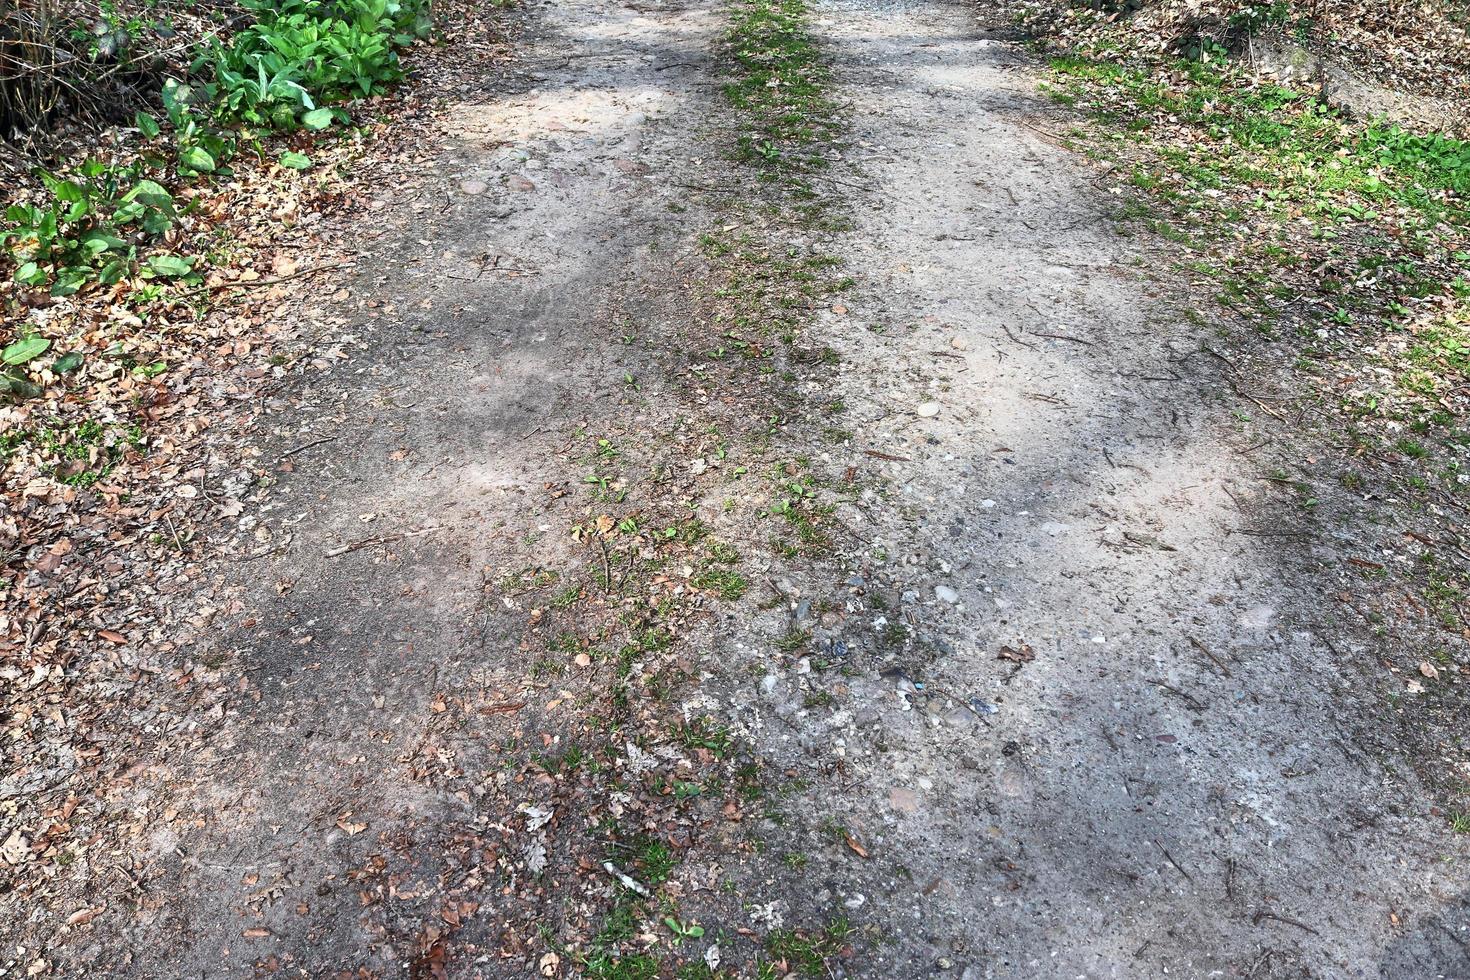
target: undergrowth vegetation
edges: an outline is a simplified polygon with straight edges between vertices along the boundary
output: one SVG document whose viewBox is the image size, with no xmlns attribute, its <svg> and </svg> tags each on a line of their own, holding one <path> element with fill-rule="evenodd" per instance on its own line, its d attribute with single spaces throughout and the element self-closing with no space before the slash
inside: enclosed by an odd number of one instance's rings
<svg viewBox="0 0 1470 980">
<path fill-rule="evenodd" d="M 402 76 L 398 50 L 429 34 L 428 0 L 245 0 L 245 23 L 223 38 L 217 33 L 186 46 L 189 63 L 162 81 L 154 98 L 108 134 L 87 140 L 95 152 L 32 170 L 32 179 L 0 206 L 0 273 L 13 282 L 0 290 L 12 328 L 0 393 L 13 399 L 35 397 L 42 379 L 25 367 L 40 354 L 21 318 L 43 299 L 105 290 L 135 309 L 191 294 L 209 257 L 191 251 L 200 245 L 191 234 L 210 224 L 198 211 L 196 187 L 210 180 L 232 178 L 242 153 L 254 165 L 271 163 L 289 171 L 310 168 L 309 134 L 349 121 L 348 101 L 375 95 Z M 164 290 L 169 280 L 184 281 L 185 289 Z M 130 37 L 144 28 L 133 23 L 123 31 Z M 88 40 L 94 35 L 78 26 L 73 32 Z M 114 39 L 113 48 L 134 42 Z"/>
<path fill-rule="evenodd" d="M 1272 343 L 1290 345 L 1302 394 L 1340 415 L 1356 452 L 1396 461 L 1405 478 L 1455 497 L 1470 495 L 1466 392 L 1470 310 L 1470 144 L 1441 134 L 1411 132 L 1386 122 L 1355 120 L 1324 104 L 1312 93 L 1250 78 L 1229 64 L 1179 61 L 1162 72 L 1146 66 L 1065 57 L 1054 60 L 1053 99 L 1084 111 L 1103 125 L 1073 129 L 1068 135 L 1096 158 L 1126 174 L 1129 183 L 1168 208 L 1124 205 L 1124 213 L 1186 247 L 1188 268 L 1214 282 L 1218 299 Z"/>
<path fill-rule="evenodd" d="M 289 0 L 282 4 L 251 0 L 245 5 L 256 19 L 224 41 L 215 36 L 197 45 L 188 79 L 166 78 L 156 98 L 157 112 L 137 111 L 120 146 L 114 142 L 109 159 L 86 158 L 50 171 L 38 168 L 35 190 L 6 208 L 0 237 L 18 283 L 64 297 L 93 284 L 109 286 L 140 271 L 145 277 L 184 277 L 194 269 L 191 260 L 167 255 L 146 255 L 149 246 L 165 237 L 181 217 L 175 198 L 178 188 L 205 175 L 231 176 L 231 163 L 244 145 L 259 159 L 265 155 L 262 138 L 273 131 L 322 130 L 350 117 L 340 103 L 373 94 L 401 77 L 397 49 L 428 33 L 429 23 L 425 0 Z M 286 168 L 305 169 L 311 159 L 294 149 L 280 151 L 276 161 Z"/>
</svg>

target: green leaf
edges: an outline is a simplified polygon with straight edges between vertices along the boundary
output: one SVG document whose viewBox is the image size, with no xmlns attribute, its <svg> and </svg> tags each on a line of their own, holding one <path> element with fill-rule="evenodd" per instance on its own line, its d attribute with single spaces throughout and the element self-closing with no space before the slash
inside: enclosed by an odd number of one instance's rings
<svg viewBox="0 0 1470 980">
<path fill-rule="evenodd" d="M 36 336 L 29 336 L 13 342 L 0 353 L 0 359 L 6 365 L 18 365 L 26 363 L 45 352 L 50 346 L 50 341 Z"/>
<path fill-rule="evenodd" d="M 173 213 L 174 204 L 172 195 L 164 188 L 154 181 L 145 179 L 139 181 L 122 199 L 129 202 L 135 201 L 141 204 L 165 210 Z"/>
<path fill-rule="evenodd" d="M 126 248 L 126 242 L 114 235 L 99 229 L 86 232 L 80 237 L 79 241 L 84 250 L 88 252 L 91 257 L 95 257 L 109 250 Z"/>
<path fill-rule="evenodd" d="M 312 166 L 312 162 L 310 158 L 302 154 L 292 151 L 286 151 L 280 155 L 279 161 L 282 166 L 292 169 L 299 170 L 304 170 Z"/>
<path fill-rule="evenodd" d="M 334 113 L 332 109 L 323 107 L 315 109 L 304 114 L 301 118 L 302 125 L 308 130 L 317 131 L 325 129 L 332 125 L 334 118 Z"/>
<path fill-rule="evenodd" d="M 129 262 L 123 259 L 115 259 L 103 265 L 98 274 L 99 282 L 104 285 L 113 285 L 122 279 L 128 272 Z"/>
<path fill-rule="evenodd" d="M 186 109 L 193 99 L 193 91 L 190 86 L 175 79 L 171 78 L 166 80 L 161 95 L 166 108 L 173 110 L 179 110 Z"/>
<path fill-rule="evenodd" d="M 51 289 L 51 296 L 66 296 L 74 294 L 89 281 L 93 274 L 93 270 L 88 266 L 67 266 L 59 270 L 56 279 Z"/>
<path fill-rule="evenodd" d="M 57 181 L 51 188 L 59 201 L 70 203 L 86 202 L 86 192 L 81 186 L 73 181 Z"/>
<path fill-rule="evenodd" d="M 180 152 L 179 159 L 183 165 L 194 170 L 207 173 L 213 171 L 216 166 L 215 158 L 201 147 L 195 146 L 184 149 Z"/>
<path fill-rule="evenodd" d="M 157 275 L 165 277 L 179 277 L 189 274 L 192 270 L 192 262 L 181 257 L 169 255 L 154 255 L 147 258 L 147 267 Z"/>
<path fill-rule="evenodd" d="M 26 379 L 0 373 L 0 394 L 7 394 L 18 400 L 39 397 L 43 391 L 41 387 Z"/>
<path fill-rule="evenodd" d="M 172 227 L 173 221 L 169 216 L 159 211 L 152 211 L 145 214 L 141 223 L 143 228 L 149 235 L 158 236 L 163 234 Z"/>
<path fill-rule="evenodd" d="M 44 284 L 47 278 L 47 270 L 39 266 L 34 262 L 26 262 L 19 267 L 15 274 L 15 280 L 23 285 L 34 286 L 39 286 Z"/>
<path fill-rule="evenodd" d="M 135 116 L 135 125 L 145 139 L 152 139 L 158 136 L 161 130 L 158 122 L 152 115 L 140 111 Z"/>
<path fill-rule="evenodd" d="M 79 368 L 82 364 L 84 360 L 84 355 L 80 352 L 74 351 L 63 355 L 54 363 L 53 370 L 57 373 L 62 374 L 69 373 Z"/>
</svg>

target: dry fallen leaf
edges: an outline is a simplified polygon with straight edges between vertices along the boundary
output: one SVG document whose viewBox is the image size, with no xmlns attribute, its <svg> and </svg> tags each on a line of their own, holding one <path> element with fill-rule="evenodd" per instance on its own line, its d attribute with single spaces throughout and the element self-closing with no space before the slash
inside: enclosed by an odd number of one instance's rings
<svg viewBox="0 0 1470 980">
<path fill-rule="evenodd" d="M 361 832 L 367 828 L 367 824 L 363 822 L 353 822 L 349 820 L 351 812 L 340 815 L 336 822 L 336 826 L 346 832 L 349 836 L 353 836 Z"/>
<path fill-rule="evenodd" d="M 862 858 L 869 858 L 869 853 L 850 833 L 845 836 L 846 842 L 850 849 Z"/>
<path fill-rule="evenodd" d="M 1026 663 L 1035 659 L 1035 654 L 1031 646 L 1021 641 L 1018 648 L 1013 648 L 1007 645 L 1001 647 L 997 659 L 1012 661 L 1016 663 Z"/>
<path fill-rule="evenodd" d="M 84 908 L 72 913 L 66 920 L 68 925 L 83 925 L 88 923 L 104 910 L 107 906 L 94 906 L 96 907 Z"/>
</svg>

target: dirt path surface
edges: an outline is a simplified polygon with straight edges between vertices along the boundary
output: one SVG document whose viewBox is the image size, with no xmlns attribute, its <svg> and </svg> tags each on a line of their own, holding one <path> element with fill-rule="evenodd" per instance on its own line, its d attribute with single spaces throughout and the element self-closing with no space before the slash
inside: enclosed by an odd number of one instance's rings
<svg viewBox="0 0 1470 980">
<path fill-rule="evenodd" d="M 200 667 L 234 679 L 205 754 L 166 760 L 155 790 L 119 803 L 148 816 L 144 850 L 118 858 L 130 897 L 82 921 L 37 911 L 24 926 L 60 975 L 213 976 L 693 977 L 1470 976 L 1464 840 L 1452 837 L 1376 720 L 1384 700 L 1362 668 L 1387 639 L 1350 635 L 1321 607 L 1357 531 L 1305 523 L 1274 502 L 1233 414 L 1248 408 L 1211 332 L 1183 317 L 1190 297 L 1148 273 L 1155 256 L 1118 231 L 1088 169 L 1027 122 L 1037 99 L 1023 59 L 962 3 L 828 0 L 809 16 L 847 129 L 812 184 L 832 220 L 801 222 L 732 155 L 743 125 L 722 96 L 728 11 L 713 2 L 619 5 L 560 0 L 530 6 L 520 58 L 451 107 L 428 189 L 366 223 L 356 280 L 333 302 L 352 330 L 342 365 L 294 384 L 257 428 L 279 481 L 252 522 L 260 557 L 216 567 L 220 614 Z"/>
<path fill-rule="evenodd" d="M 841 387 L 855 443 L 909 458 L 882 464 L 891 492 L 851 516 L 890 559 L 855 591 L 887 596 L 922 641 L 879 661 L 888 677 L 854 679 L 847 751 L 864 781 L 845 806 L 877 832 L 912 884 L 867 893 L 901 943 L 894 975 L 919 976 L 944 956 L 979 976 L 1462 975 L 1468 970 L 1463 876 L 1441 860 L 1462 852 L 1393 768 L 1373 730 L 1373 696 L 1318 598 L 1333 589 L 1322 569 L 1353 537 L 1306 526 L 1270 502 L 1248 440 L 1227 424 L 1240 402 L 1209 346 L 1217 341 L 1182 316 L 1188 298 L 1144 273 L 1165 263 L 1116 230 L 1110 203 L 1072 156 L 1051 146 L 1033 122 L 1037 96 L 1013 47 L 980 38 L 966 8 L 942 4 L 830 3 L 821 9 L 843 91 L 854 100 L 852 138 L 871 192 L 855 198 L 856 228 L 834 247 L 862 287 L 822 329 L 848 366 Z M 931 399 L 938 417 L 915 418 Z"/>
</svg>

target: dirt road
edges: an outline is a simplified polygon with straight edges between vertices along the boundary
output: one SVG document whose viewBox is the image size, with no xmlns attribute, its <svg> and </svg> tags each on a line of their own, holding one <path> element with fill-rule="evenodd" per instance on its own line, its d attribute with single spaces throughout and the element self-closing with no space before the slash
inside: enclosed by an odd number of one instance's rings
<svg viewBox="0 0 1470 980">
<path fill-rule="evenodd" d="M 175 816 L 149 824 L 126 867 L 137 891 L 48 951 L 58 974 L 158 976 L 698 976 L 1009 977 L 1200 976 L 1470 976 L 1465 838 L 1452 836 L 1378 722 L 1385 698 L 1363 669 L 1383 638 L 1351 634 L 1322 607 L 1358 525 L 1318 523 L 1269 494 L 1238 380 L 1219 333 L 1196 317 L 1152 244 L 1122 234 L 1091 170 L 1030 121 L 1040 104 L 1026 59 L 964 3 L 829 0 L 808 15 L 843 131 L 812 150 L 831 164 L 808 182 L 825 217 L 803 221 L 733 153 L 747 125 L 725 99 L 729 11 L 712 2 L 617 5 L 549 0 L 528 6 L 521 60 L 481 89 L 454 93 L 429 189 L 366 222 L 356 278 L 333 308 L 350 323 L 344 364 L 301 379 L 254 433 L 278 473 L 255 532 L 264 558 L 216 563 L 213 581 L 237 605 L 194 658 L 235 679 L 219 735 L 203 757 L 169 759 L 156 793 L 127 805 Z"/>
</svg>

